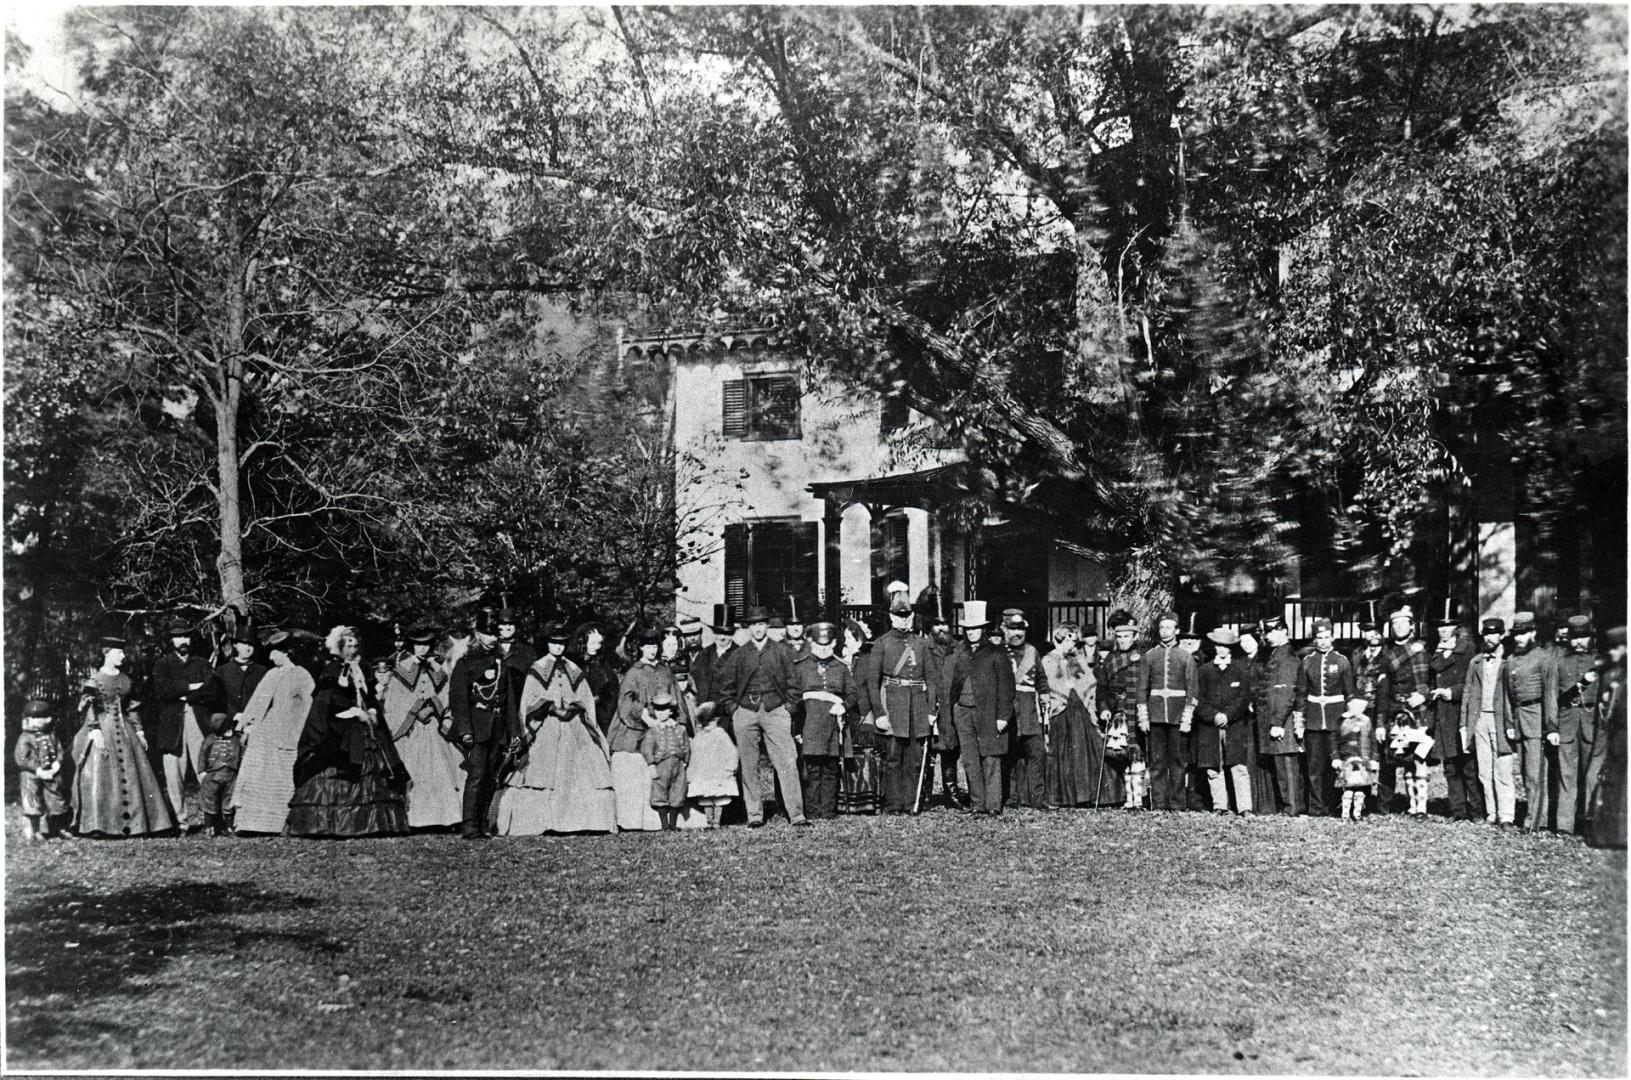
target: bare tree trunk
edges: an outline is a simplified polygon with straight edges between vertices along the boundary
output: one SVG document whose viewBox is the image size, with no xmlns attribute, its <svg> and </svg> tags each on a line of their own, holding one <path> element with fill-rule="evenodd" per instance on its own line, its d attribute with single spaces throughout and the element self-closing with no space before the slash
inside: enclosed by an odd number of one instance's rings
<svg viewBox="0 0 1631 1080">
<path fill-rule="evenodd" d="M 216 560 L 223 605 L 241 617 L 248 613 L 242 558 L 242 533 L 238 428 L 243 375 L 243 334 L 246 320 L 245 281 L 241 267 L 229 284 L 225 347 L 217 367 L 221 380 L 215 407 L 220 550 Z"/>
</svg>

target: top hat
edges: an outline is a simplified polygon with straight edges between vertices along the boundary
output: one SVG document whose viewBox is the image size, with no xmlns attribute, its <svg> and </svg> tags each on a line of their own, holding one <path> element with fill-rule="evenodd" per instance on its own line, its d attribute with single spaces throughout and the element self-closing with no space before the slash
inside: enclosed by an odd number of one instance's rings
<svg viewBox="0 0 1631 1080">
<path fill-rule="evenodd" d="M 769 623 L 771 615 L 767 608 L 762 605 L 755 605 L 748 609 L 744 617 L 744 623 L 750 626 L 757 623 Z"/>
<path fill-rule="evenodd" d="M 1592 636 L 1593 630 L 1590 616 L 1576 615 L 1568 618 L 1566 622 L 1566 632 L 1569 637 L 1587 637 Z"/>
<path fill-rule="evenodd" d="M 23 715 L 27 718 L 49 717 L 53 714 L 50 703 L 41 699 L 30 699 L 25 703 Z"/>
<path fill-rule="evenodd" d="M 813 644 L 831 644 L 836 642 L 838 634 L 837 628 L 833 623 L 824 621 L 815 623 L 809 626 L 806 633 L 807 640 Z"/>
<path fill-rule="evenodd" d="M 797 596 L 788 595 L 788 624 L 803 624 L 804 620 L 800 615 Z"/>
<path fill-rule="evenodd" d="M 704 629 L 702 621 L 697 617 L 690 615 L 685 615 L 678 619 L 676 628 L 682 636 L 689 636 L 700 635 Z"/>
<path fill-rule="evenodd" d="M 231 639 L 233 643 L 258 644 L 258 639 L 253 629 L 247 621 L 240 621 L 234 629 Z"/>
<path fill-rule="evenodd" d="M 1481 621 L 1480 628 L 1480 633 L 1485 635 L 1490 634 L 1504 635 L 1506 631 L 1505 623 L 1501 618 L 1495 617 L 1486 617 Z"/>
<path fill-rule="evenodd" d="M 905 593 L 897 592 L 893 594 L 888 606 L 888 613 L 893 616 L 898 615 L 911 615 L 913 610 Z"/>
<path fill-rule="evenodd" d="M 1027 629 L 1029 625 L 1022 610 L 1017 608 L 1008 608 L 1002 612 L 1001 626 L 1005 629 Z"/>
<path fill-rule="evenodd" d="M 1522 611 L 1515 614 L 1511 629 L 1513 634 L 1529 632 L 1534 632 L 1537 628 L 1535 616 L 1533 612 Z"/>
<path fill-rule="evenodd" d="M 1208 633 L 1205 638 L 1215 644 L 1225 646 L 1235 646 L 1240 643 L 1240 635 L 1232 629 L 1225 627 L 1219 627 Z"/>
<path fill-rule="evenodd" d="M 492 634 L 496 632 L 497 614 L 494 609 L 484 607 L 477 611 L 473 620 L 473 627 L 475 631 L 485 634 Z"/>
<path fill-rule="evenodd" d="M 734 610 L 730 604 L 713 604 L 713 620 L 709 628 L 717 633 L 726 634 L 733 633 L 737 627 L 735 621 Z"/>
<path fill-rule="evenodd" d="M 963 628 L 976 627 L 983 627 L 989 624 L 987 612 L 987 602 L 982 600 L 967 600 L 962 605 L 961 624 Z"/>
</svg>

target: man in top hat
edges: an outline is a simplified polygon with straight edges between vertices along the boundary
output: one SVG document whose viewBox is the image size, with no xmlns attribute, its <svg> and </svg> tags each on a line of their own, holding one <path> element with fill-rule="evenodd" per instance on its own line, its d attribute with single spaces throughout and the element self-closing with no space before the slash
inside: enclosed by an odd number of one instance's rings
<svg viewBox="0 0 1631 1080">
<path fill-rule="evenodd" d="M 1513 652 L 1507 660 L 1505 671 L 1507 693 L 1512 713 L 1512 724 L 1508 733 L 1518 751 L 1527 807 L 1523 827 L 1527 832 L 1549 826 L 1550 810 L 1546 761 L 1547 731 L 1558 731 L 1557 706 L 1559 696 L 1558 665 L 1555 657 L 1536 643 L 1538 628 L 1533 612 L 1520 612 L 1515 615 L 1512 628 Z"/>
<path fill-rule="evenodd" d="M 1595 718 L 1599 660 L 1593 648 L 1594 634 L 1589 616 L 1577 615 L 1566 620 L 1564 631 L 1568 650 L 1557 661 L 1557 682 L 1560 689 L 1554 729 L 1548 729 L 1545 734 L 1551 757 L 1548 767 L 1551 777 L 1548 798 L 1555 811 L 1555 831 L 1565 834 L 1574 833 L 1581 793 L 1590 786 L 1585 770 L 1591 759 L 1596 730 Z"/>
<path fill-rule="evenodd" d="M 1046 743 L 1045 726 L 1051 718 L 1046 711 L 1049 687 L 1038 649 L 1026 641 L 1028 622 L 1020 608 L 1003 610 L 1001 624 L 1004 646 L 1014 673 L 1015 686 L 1014 719 L 1009 752 L 1005 759 L 1009 803 L 1043 811 L 1054 809 L 1047 804 L 1045 776 Z"/>
<path fill-rule="evenodd" d="M 1185 809 L 1185 775 L 1190 763 L 1189 743 L 1198 675 L 1194 657 L 1178 645 L 1179 618 L 1175 612 L 1163 611 L 1156 618 L 1157 644 L 1144 652 L 1138 686 L 1137 716 L 1139 729 L 1147 734 L 1152 809 L 1177 811 Z"/>
<path fill-rule="evenodd" d="M 488 816 L 499 769 L 506 747 L 518 744 L 520 736 L 519 700 L 527 669 L 522 667 L 514 679 L 508 657 L 499 651 L 499 621 L 489 608 L 478 614 L 474 629 L 474 641 L 454 665 L 449 682 L 450 735 L 466 752 L 461 837 L 478 840 L 489 835 Z M 511 656 L 515 656 L 512 624 Z"/>
<path fill-rule="evenodd" d="M 1198 657 L 1202 642 L 1202 636 L 1196 629 L 1196 616 L 1192 613 L 1189 618 L 1187 628 L 1180 633 L 1178 637 L 1179 646 L 1191 655 Z"/>
<path fill-rule="evenodd" d="M 1507 629 L 1501 618 L 1487 617 L 1480 624 L 1481 650 L 1469 659 L 1460 699 L 1460 741 L 1473 755 L 1481 789 L 1485 821 L 1506 826 L 1513 824 L 1515 816 L 1515 796 L 1512 765 L 1514 754 L 1509 731 L 1513 730 L 1509 702 L 1505 687 L 1505 657 L 1502 644 Z"/>
<path fill-rule="evenodd" d="M 1256 808 L 1266 814 L 1277 808 L 1283 815 L 1298 815 L 1307 813 L 1301 746 L 1295 730 L 1294 716 L 1297 704 L 1297 689 L 1301 661 L 1291 648 L 1289 630 L 1282 615 L 1273 615 L 1263 621 L 1262 632 L 1267 651 L 1262 661 L 1254 697 L 1254 717 L 1259 751 L 1267 765 L 1273 801 Z"/>
<path fill-rule="evenodd" d="M 788 596 L 789 613 L 785 626 L 785 642 L 794 655 L 795 659 L 804 654 L 807 648 L 805 624 L 799 613 L 797 597 Z"/>
<path fill-rule="evenodd" d="M 533 647 L 518 637 L 519 621 L 514 611 L 507 606 L 500 609 L 494 616 L 496 635 L 495 650 L 502 660 L 507 672 L 507 677 L 513 681 L 513 703 L 518 706 L 520 689 L 530 668 L 538 659 L 538 653 Z"/>
<path fill-rule="evenodd" d="M 171 649 L 155 662 L 152 674 L 152 693 L 158 708 L 153 723 L 145 725 L 150 751 L 158 753 L 175 820 L 185 826 L 183 811 L 184 791 L 189 773 L 197 783 L 203 776 L 201 753 L 205 735 L 204 724 L 219 705 L 221 697 L 219 682 L 207 661 L 194 653 L 192 630 L 186 623 L 176 620 L 167 627 Z"/>
<path fill-rule="evenodd" d="M 259 683 L 269 668 L 255 659 L 257 644 L 254 634 L 245 621 L 239 620 L 232 639 L 232 656 L 215 667 L 215 674 L 223 695 L 218 708 L 230 716 L 236 724 Z"/>
<path fill-rule="evenodd" d="M 949 681 L 952 713 L 967 777 L 971 810 L 980 815 L 999 815 L 1003 812 L 1001 765 L 1007 751 L 1015 698 L 1013 667 L 1000 644 L 987 636 L 990 628 L 985 601 L 970 601 L 963 603 L 962 630 L 966 648 L 954 653 L 952 677 Z"/>
<path fill-rule="evenodd" d="M 730 717 L 740 756 L 743 790 L 750 829 L 764 825 L 763 791 L 759 772 L 761 747 L 766 748 L 793 826 L 808 826 L 797 768 L 797 747 L 794 743 L 790 710 L 799 700 L 792 655 L 785 645 L 768 638 L 770 613 L 760 605 L 748 611 L 749 642 L 728 652 L 716 671 L 716 691 L 720 711 Z"/>
<path fill-rule="evenodd" d="M 890 627 L 876 639 L 872 652 L 877 662 L 873 673 L 878 682 L 867 691 L 882 710 L 873 720 L 878 730 L 889 738 L 884 774 L 884 791 L 886 810 L 893 813 L 912 813 L 923 759 L 937 716 L 935 657 L 928 639 L 912 630 L 914 614 L 905 591 L 896 591 L 888 609 Z"/>
<path fill-rule="evenodd" d="M 1340 803 L 1335 797 L 1335 777 L 1332 764 L 1346 701 L 1356 695 L 1351 665 L 1334 647 L 1334 627 L 1328 618 L 1316 618 L 1313 622 L 1314 650 L 1301 659 L 1294 693 L 1293 734 L 1302 745 L 1304 752 L 1301 782 L 1309 816 L 1330 816 L 1340 811 Z"/>
<path fill-rule="evenodd" d="M 1442 762 L 1448 791 L 1449 817 L 1454 820 L 1478 820 L 1484 816 L 1484 805 L 1471 745 L 1461 735 L 1461 698 L 1473 652 L 1472 642 L 1461 630 L 1459 621 L 1452 612 L 1450 601 L 1446 601 L 1444 613 L 1436 622 L 1437 646 L 1428 656 L 1428 675 L 1426 718 L 1429 722 L 1428 733 L 1434 741 L 1429 757 Z"/>
<path fill-rule="evenodd" d="M 793 662 L 794 684 L 799 696 L 797 729 L 801 735 L 805 766 L 804 802 L 810 819 L 830 818 L 837 815 L 843 727 L 858 722 L 861 710 L 856 681 L 847 665 L 835 655 L 839 629 L 832 622 L 819 622 L 808 628 L 808 649 Z"/>
</svg>

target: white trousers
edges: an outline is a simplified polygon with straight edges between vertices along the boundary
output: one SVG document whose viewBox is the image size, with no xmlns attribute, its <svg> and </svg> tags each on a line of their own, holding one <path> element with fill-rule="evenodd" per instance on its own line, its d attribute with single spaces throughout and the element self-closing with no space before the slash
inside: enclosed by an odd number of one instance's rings
<svg viewBox="0 0 1631 1080">
<path fill-rule="evenodd" d="M 1495 721 L 1492 713 L 1485 713 L 1480 716 L 1471 733 L 1479 780 L 1484 796 L 1487 821 L 1511 824 L 1515 819 L 1515 788 L 1513 774 L 1514 753 L 1497 754 L 1495 739 Z"/>
</svg>

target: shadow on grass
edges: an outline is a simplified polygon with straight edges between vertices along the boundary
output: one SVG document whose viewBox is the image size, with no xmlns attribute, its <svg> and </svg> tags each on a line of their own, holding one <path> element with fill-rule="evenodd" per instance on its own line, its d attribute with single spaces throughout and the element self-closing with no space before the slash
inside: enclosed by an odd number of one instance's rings
<svg viewBox="0 0 1631 1080">
<path fill-rule="evenodd" d="M 158 977 L 170 963 L 192 954 L 239 956 L 264 949 L 332 954 L 345 951 L 345 945 L 320 931 L 243 928 L 242 916 L 283 914 L 314 908 L 316 899 L 262 889 L 250 882 L 219 883 L 183 882 L 130 887 L 108 895 L 54 892 L 9 909 L 6 934 L 9 1037 L 14 1049 L 39 1051 L 68 1025 L 82 1036 L 89 1018 L 72 1014 L 101 1000 L 138 998 L 151 992 Z M 142 1015 L 138 1006 L 127 1029 L 103 1022 L 89 1033 L 128 1039 Z M 66 1009 L 60 994 L 73 1003 Z"/>
</svg>

